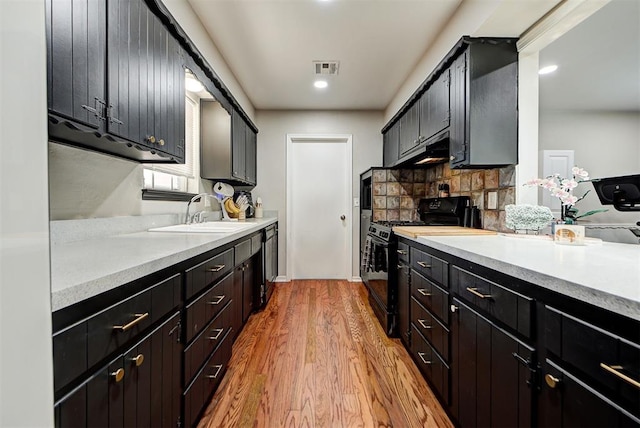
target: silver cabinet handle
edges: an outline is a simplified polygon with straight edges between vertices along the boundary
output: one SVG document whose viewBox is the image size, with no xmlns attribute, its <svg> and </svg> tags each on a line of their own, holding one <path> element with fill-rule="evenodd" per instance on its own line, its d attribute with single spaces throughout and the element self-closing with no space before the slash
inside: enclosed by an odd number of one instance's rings
<svg viewBox="0 0 640 428">
<path fill-rule="evenodd" d="M 424 364 L 432 364 L 432 361 L 428 360 L 424 360 L 426 359 L 424 358 L 426 354 L 421 352 L 419 352 L 417 353 L 420 358 Z"/>
<path fill-rule="evenodd" d="M 450 310 L 453 314 L 454 313 L 459 309 L 456 305 L 452 304 L 450 306 Z"/>
<path fill-rule="evenodd" d="M 210 301 L 206 303 L 212 305 L 217 305 L 226 297 L 223 295 L 221 296 L 216 296 L 217 300 L 213 301 Z"/>
<path fill-rule="evenodd" d="M 472 294 L 482 299 L 487 299 L 493 297 L 490 295 L 488 295 L 480 293 L 477 288 L 467 287 L 466 286 L 466 290 Z"/>
<path fill-rule="evenodd" d="M 403 250 L 397 249 L 396 252 L 401 255 L 407 255 L 407 251 Z"/>
<path fill-rule="evenodd" d="M 208 272 L 218 272 L 222 270 L 225 266 L 224 264 L 220 265 L 217 265 L 212 268 L 207 269 Z"/>
<path fill-rule="evenodd" d="M 417 289 L 418 292 L 422 295 L 428 297 L 432 296 L 432 293 L 427 292 L 426 289 Z"/>
<path fill-rule="evenodd" d="M 209 336 L 208 339 L 211 340 L 217 340 L 220 336 L 224 330 L 225 329 L 218 328 L 220 329 L 215 329 L 211 330 L 212 334 L 214 332 L 216 332 L 215 336 Z"/>
<path fill-rule="evenodd" d="M 207 375 L 206 378 L 211 379 L 216 379 L 220 372 L 223 366 L 224 365 L 214 365 L 216 366 L 212 366 L 212 368 L 217 368 L 216 373 L 212 375 Z"/>
<path fill-rule="evenodd" d="M 423 268 L 428 269 L 432 268 L 431 267 L 431 265 L 429 265 L 423 262 L 418 261 L 417 264 Z"/>
<path fill-rule="evenodd" d="M 424 329 L 431 329 L 432 327 L 431 325 L 427 325 L 426 322 L 426 320 L 420 319 L 418 319 L 418 321 Z"/>
</svg>

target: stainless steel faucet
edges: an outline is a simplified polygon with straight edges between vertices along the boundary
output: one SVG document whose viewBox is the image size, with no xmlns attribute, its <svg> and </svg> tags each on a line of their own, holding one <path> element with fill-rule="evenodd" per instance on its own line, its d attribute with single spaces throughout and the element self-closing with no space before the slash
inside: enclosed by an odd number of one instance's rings
<svg viewBox="0 0 640 428">
<path fill-rule="evenodd" d="M 192 220 L 192 219 L 189 214 L 190 206 L 192 202 L 200 201 L 203 196 L 205 197 L 209 195 L 208 193 L 201 193 L 197 195 L 193 197 L 192 197 L 187 206 L 185 220 L 185 224 L 191 224 Z"/>
</svg>

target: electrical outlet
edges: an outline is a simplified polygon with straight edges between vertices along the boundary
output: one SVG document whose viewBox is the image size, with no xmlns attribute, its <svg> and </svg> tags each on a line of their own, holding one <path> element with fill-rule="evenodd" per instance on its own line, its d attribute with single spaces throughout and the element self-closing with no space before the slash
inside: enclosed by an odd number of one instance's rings
<svg viewBox="0 0 640 428">
<path fill-rule="evenodd" d="M 494 191 L 492 191 L 487 193 L 487 209 L 489 209 L 493 210 L 497 209 L 497 200 L 498 192 Z"/>
<path fill-rule="evenodd" d="M 359 198 L 354 198 L 353 202 L 353 206 L 355 207 L 359 207 L 360 205 Z"/>
<path fill-rule="evenodd" d="M 211 206 L 211 202 L 208 195 L 204 197 L 204 205 L 205 207 L 209 207 Z"/>
</svg>

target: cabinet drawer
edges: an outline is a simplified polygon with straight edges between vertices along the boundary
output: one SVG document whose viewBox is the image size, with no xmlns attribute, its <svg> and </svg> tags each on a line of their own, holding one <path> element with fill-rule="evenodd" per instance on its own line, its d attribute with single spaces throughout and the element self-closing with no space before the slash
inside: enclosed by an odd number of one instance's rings
<svg viewBox="0 0 640 428">
<path fill-rule="evenodd" d="M 230 301 L 215 318 L 209 323 L 192 343 L 188 346 L 184 352 L 184 380 L 185 384 L 189 384 L 196 373 L 206 359 L 210 356 L 212 351 L 222 342 L 231 327 L 232 305 Z"/>
<path fill-rule="evenodd" d="M 230 273 L 199 298 L 186 307 L 186 343 L 189 343 L 227 304 L 231 299 L 231 294 L 233 287 L 233 275 Z"/>
<path fill-rule="evenodd" d="M 545 336 L 547 349 L 576 370 L 576 374 L 582 374 L 586 382 L 591 384 L 638 417 L 640 417 L 640 345 L 624 339 L 598 327 L 548 306 L 545 306 Z"/>
<path fill-rule="evenodd" d="M 544 372 L 545 380 L 549 375 L 554 379 L 549 383 L 544 382 L 541 394 L 542 408 L 540 426 L 571 427 L 640 427 L 640 418 L 634 416 L 597 391 L 593 389 L 579 379 L 553 362 L 547 359 Z"/>
<path fill-rule="evenodd" d="M 262 233 L 254 235 L 251 239 L 251 255 L 255 254 L 261 250 L 262 240 Z"/>
<path fill-rule="evenodd" d="M 422 334 L 438 352 L 446 362 L 449 360 L 449 330 L 441 322 L 419 303 L 413 296 L 411 299 L 411 321 L 415 328 L 422 333 Z"/>
<path fill-rule="evenodd" d="M 223 342 L 213 354 L 209 358 L 192 383 L 184 393 L 184 414 L 185 422 L 184 426 L 189 427 L 195 426 L 198 421 L 199 414 L 206 408 L 211 394 L 219 384 L 226 370 L 227 364 L 231 356 L 231 341 L 228 334 L 226 335 Z"/>
<path fill-rule="evenodd" d="M 234 260 L 233 249 L 229 249 L 224 252 L 186 271 L 186 301 L 212 283 L 226 274 L 232 269 Z"/>
<path fill-rule="evenodd" d="M 443 404 L 450 405 L 449 386 L 450 384 L 449 367 L 438 355 L 425 339 L 419 333 L 415 325 L 412 325 L 412 337 L 411 352 L 413 357 L 422 373 L 428 380 L 435 391 L 440 397 Z"/>
<path fill-rule="evenodd" d="M 243 262 L 248 259 L 251 255 L 251 238 L 244 241 L 234 246 L 235 252 L 235 264 L 237 265 Z"/>
<path fill-rule="evenodd" d="M 533 299 L 515 292 L 493 282 L 455 266 L 451 268 L 451 289 L 464 299 L 526 337 L 531 337 L 531 331 L 532 325 L 531 318 Z"/>
<path fill-rule="evenodd" d="M 398 246 L 398 247 L 396 251 L 398 256 L 398 260 L 407 264 L 409 263 L 409 255 L 410 247 L 406 243 L 400 242 L 399 241 Z"/>
<path fill-rule="evenodd" d="M 437 285 L 413 270 L 411 272 L 411 295 L 421 304 L 428 309 L 446 325 L 449 325 L 448 299 L 449 293 Z"/>
<path fill-rule="evenodd" d="M 445 288 L 449 288 L 448 277 L 448 263 L 429 254 L 417 248 L 411 247 L 410 252 L 411 267 L 425 277 L 431 279 Z"/>
<path fill-rule="evenodd" d="M 87 369 L 99 362 L 120 347 L 136 337 L 154 322 L 164 316 L 177 305 L 180 291 L 180 275 L 178 274 L 130 298 L 110 307 L 87 320 Z M 54 361 L 58 364 L 66 364 L 63 357 L 60 362 L 55 354 Z"/>
</svg>

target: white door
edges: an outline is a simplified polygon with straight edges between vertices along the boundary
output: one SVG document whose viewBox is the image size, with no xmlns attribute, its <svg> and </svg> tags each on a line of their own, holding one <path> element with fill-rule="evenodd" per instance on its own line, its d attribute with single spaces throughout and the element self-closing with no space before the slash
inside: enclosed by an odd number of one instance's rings
<svg viewBox="0 0 640 428">
<path fill-rule="evenodd" d="M 287 187 L 288 191 L 287 212 L 288 243 L 287 247 L 288 275 L 290 279 L 350 279 L 351 249 L 350 241 L 352 220 L 349 201 L 351 197 L 351 136 L 296 136 L 288 135 L 287 172 Z"/>
</svg>

